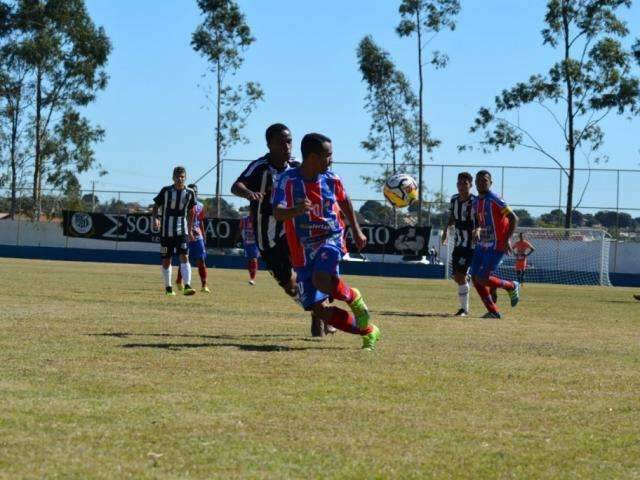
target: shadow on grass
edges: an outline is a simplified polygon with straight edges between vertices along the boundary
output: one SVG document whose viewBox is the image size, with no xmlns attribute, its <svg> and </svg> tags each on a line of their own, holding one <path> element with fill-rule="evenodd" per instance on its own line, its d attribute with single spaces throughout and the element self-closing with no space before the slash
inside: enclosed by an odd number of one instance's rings
<svg viewBox="0 0 640 480">
<path fill-rule="evenodd" d="M 638 300 L 634 299 L 621 299 L 619 300 L 604 300 L 601 302 L 606 303 L 612 303 L 631 304 L 640 304 Z"/>
<path fill-rule="evenodd" d="M 146 334 L 142 333 L 122 332 L 106 332 L 102 333 L 85 334 L 88 336 L 102 336 L 118 338 L 141 337 L 148 337 L 197 338 L 213 340 L 221 340 L 224 342 L 216 343 L 212 342 L 202 343 L 172 343 L 168 342 L 156 343 L 128 343 L 119 346 L 122 348 L 153 348 L 177 351 L 187 348 L 200 348 L 233 347 L 243 351 L 264 352 L 291 351 L 320 350 L 342 350 L 346 349 L 345 347 L 325 346 L 318 344 L 321 339 L 298 337 L 294 338 L 283 335 L 272 334 L 230 335 L 207 335 L 156 333 Z M 281 341 L 299 341 L 312 342 L 317 344 L 316 346 L 298 347 L 270 344 L 251 344 L 237 342 L 243 339 L 252 340 L 269 339 Z M 227 341 L 232 339 L 232 343 Z"/>
<path fill-rule="evenodd" d="M 294 351 L 317 350 L 334 350 L 337 348 L 320 346 L 314 347 L 292 347 L 280 345 L 258 345 L 235 343 L 147 343 L 128 343 L 120 346 L 123 348 L 154 348 L 178 351 L 184 348 L 204 348 L 227 347 L 233 347 L 243 351 L 262 352 Z"/>
<path fill-rule="evenodd" d="M 123 332 L 106 332 L 104 333 L 97 333 L 85 334 L 88 336 L 102 336 L 119 338 L 138 337 L 160 337 L 193 338 L 200 338 L 218 340 L 234 340 L 242 338 L 253 339 L 277 339 L 281 341 L 288 341 L 301 340 L 301 338 L 296 338 L 283 334 L 259 334 L 237 335 L 219 335 L 197 334 L 185 334 L 163 333 L 145 333 Z"/>
<path fill-rule="evenodd" d="M 372 314 L 384 316 L 394 316 L 411 317 L 434 318 L 440 318 L 453 317 L 454 315 L 447 313 L 421 313 L 401 311 L 371 311 Z"/>
</svg>

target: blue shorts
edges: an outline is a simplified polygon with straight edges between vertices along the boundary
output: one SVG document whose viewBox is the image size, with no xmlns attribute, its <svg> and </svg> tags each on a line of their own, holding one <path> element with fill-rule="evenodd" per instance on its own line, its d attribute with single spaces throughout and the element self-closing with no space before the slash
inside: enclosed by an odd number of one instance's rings
<svg viewBox="0 0 640 480">
<path fill-rule="evenodd" d="M 339 275 L 339 263 L 342 256 L 342 252 L 337 246 L 329 245 L 320 247 L 311 261 L 305 267 L 295 268 L 300 303 L 301 303 L 305 310 L 310 310 L 314 304 L 322 302 L 330 296 L 316 289 L 312 281 L 313 272 L 326 272 L 335 276 Z"/>
<path fill-rule="evenodd" d="M 196 241 L 189 242 L 189 256 L 190 260 L 205 260 L 207 255 L 206 254 L 206 249 L 203 237 L 195 240 Z"/>
<path fill-rule="evenodd" d="M 245 258 L 258 258 L 259 256 L 259 251 L 257 246 L 254 242 L 254 244 L 243 244 Z"/>
<path fill-rule="evenodd" d="M 492 249 L 476 248 L 474 252 L 470 270 L 470 275 L 484 278 L 488 278 L 498 267 L 502 261 L 505 252 L 496 251 Z"/>
</svg>

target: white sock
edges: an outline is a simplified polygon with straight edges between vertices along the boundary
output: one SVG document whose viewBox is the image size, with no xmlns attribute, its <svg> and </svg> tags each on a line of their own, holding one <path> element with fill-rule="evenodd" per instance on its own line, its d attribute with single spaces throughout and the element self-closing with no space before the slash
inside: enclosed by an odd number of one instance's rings
<svg viewBox="0 0 640 480">
<path fill-rule="evenodd" d="M 466 283 L 462 285 L 458 285 L 458 297 L 459 295 L 460 308 L 465 310 L 467 313 L 469 310 L 469 285 L 470 284 Z"/>
<path fill-rule="evenodd" d="M 164 279 L 165 287 L 171 287 L 172 285 L 171 281 L 172 275 L 172 267 L 170 264 L 167 268 L 162 267 L 161 266 L 163 279 Z"/>
<path fill-rule="evenodd" d="M 181 263 L 180 268 L 183 280 L 184 285 L 191 285 L 191 266 L 189 262 L 185 263 Z"/>
</svg>

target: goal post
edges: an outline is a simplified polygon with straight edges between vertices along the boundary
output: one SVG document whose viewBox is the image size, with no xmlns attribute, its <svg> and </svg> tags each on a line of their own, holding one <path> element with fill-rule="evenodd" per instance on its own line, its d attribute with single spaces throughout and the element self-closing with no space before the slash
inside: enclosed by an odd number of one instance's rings
<svg viewBox="0 0 640 480">
<path fill-rule="evenodd" d="M 524 234 L 524 238 L 536 249 L 527 259 L 525 282 L 550 283 L 576 285 L 596 285 L 611 286 L 609 275 L 609 254 L 611 238 L 605 230 L 590 228 L 518 228 L 512 238 L 512 244 L 518 240 L 520 232 Z M 516 260 L 514 255 L 506 255 L 496 273 L 501 277 L 507 279 L 516 279 L 515 267 Z M 451 240 L 447 242 L 447 265 L 445 269 L 446 279 L 452 276 L 451 258 L 454 246 Z M 449 235 L 449 239 L 454 239 L 453 235 Z"/>
</svg>

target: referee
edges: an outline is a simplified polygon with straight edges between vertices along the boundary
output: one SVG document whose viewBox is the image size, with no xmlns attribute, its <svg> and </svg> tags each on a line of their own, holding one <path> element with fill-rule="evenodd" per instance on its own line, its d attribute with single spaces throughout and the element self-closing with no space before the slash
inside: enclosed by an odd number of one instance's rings
<svg viewBox="0 0 640 480">
<path fill-rule="evenodd" d="M 232 194 L 249 200 L 251 217 L 253 221 L 256 242 L 262 258 L 270 272 L 281 287 L 291 297 L 297 300 L 298 292 L 295 275 L 290 262 L 288 245 L 284 236 L 283 223 L 275 220 L 271 200 L 273 186 L 278 175 L 291 168 L 299 166 L 298 162 L 294 161 L 291 155 L 292 149 L 292 136 L 289 128 L 280 122 L 267 127 L 265 135 L 269 152 L 265 155 L 250 163 L 234 183 L 231 188 Z M 324 332 L 322 321 L 313 317 L 311 330 L 313 336 L 322 336 Z M 328 324 L 325 330 L 329 333 L 332 329 Z"/>
<path fill-rule="evenodd" d="M 156 231 L 160 230 L 161 248 L 162 273 L 165 285 L 165 295 L 175 295 L 172 286 L 172 271 L 171 260 L 174 252 L 178 254 L 180 259 L 180 269 L 184 283 L 183 294 L 192 296 L 196 292 L 191 286 L 191 268 L 188 257 L 188 242 L 193 240 L 193 229 L 194 217 L 193 208 L 196 202 L 195 192 L 185 186 L 186 180 L 186 168 L 178 166 L 173 169 L 173 185 L 163 187 L 155 198 L 152 213 L 154 220 L 154 227 Z M 160 210 L 162 215 L 157 215 Z"/>
</svg>

